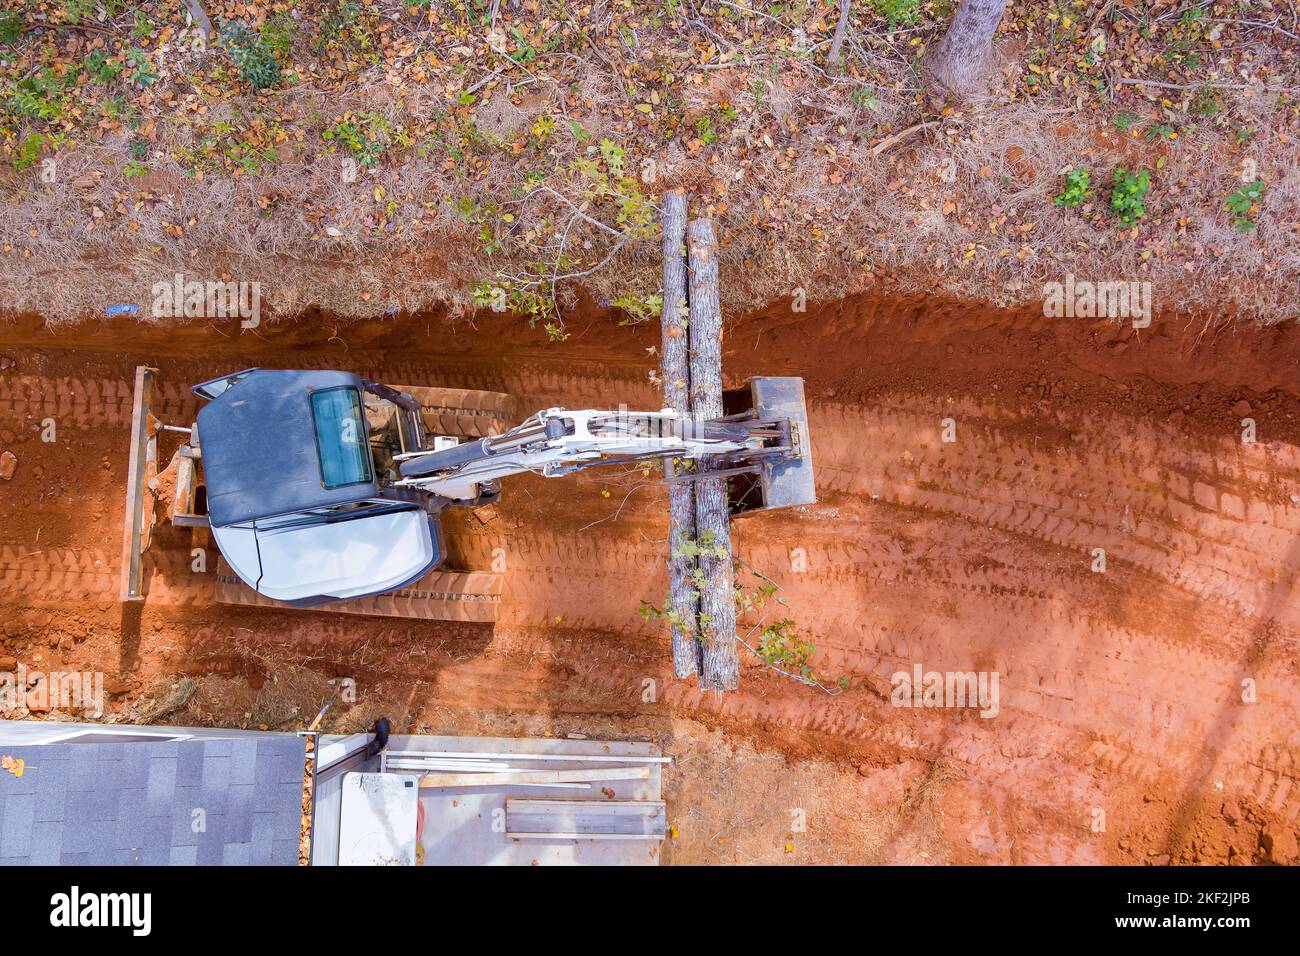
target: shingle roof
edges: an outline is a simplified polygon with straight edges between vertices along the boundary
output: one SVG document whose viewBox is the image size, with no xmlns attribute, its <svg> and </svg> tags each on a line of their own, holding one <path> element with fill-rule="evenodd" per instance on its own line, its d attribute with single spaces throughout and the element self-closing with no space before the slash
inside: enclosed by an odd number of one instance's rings
<svg viewBox="0 0 1300 956">
<path fill-rule="evenodd" d="M 74 743 L 0 748 L 4 755 L 24 760 L 23 776 L 0 770 L 0 865 L 296 865 L 298 855 L 305 746 L 304 740 L 288 735 L 265 738 L 198 739 L 145 743 Z"/>
</svg>

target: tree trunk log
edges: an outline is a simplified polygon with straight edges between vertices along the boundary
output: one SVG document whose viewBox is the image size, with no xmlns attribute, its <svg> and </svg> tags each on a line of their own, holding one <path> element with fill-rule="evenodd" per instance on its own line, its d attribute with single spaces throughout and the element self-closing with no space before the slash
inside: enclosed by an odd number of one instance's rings
<svg viewBox="0 0 1300 956">
<path fill-rule="evenodd" d="M 198 0 L 185 0 L 185 5 L 194 24 L 201 32 L 205 43 L 210 43 L 213 35 L 213 29 L 210 20 Z"/>
<path fill-rule="evenodd" d="M 685 305 L 687 301 L 686 250 L 687 205 L 685 192 L 681 188 L 665 193 L 663 220 L 663 308 L 661 318 L 661 377 L 663 382 L 665 406 L 684 415 L 690 413 L 688 329 Z M 698 604 L 692 577 L 697 565 L 693 557 L 676 557 L 685 542 L 697 537 L 694 491 L 690 483 L 679 482 L 669 486 L 669 586 L 667 606 L 676 619 L 671 625 L 674 672 L 681 679 L 700 672 L 701 647 L 696 635 Z"/>
<path fill-rule="evenodd" d="M 839 15 L 827 61 L 829 67 L 838 68 L 842 55 L 842 46 L 846 36 L 851 4 L 851 0 L 839 0 Z"/>
<path fill-rule="evenodd" d="M 700 632 L 703 655 L 699 685 L 701 689 L 735 690 L 739 680 L 732 552 L 726 478 L 701 479 L 694 483 L 698 540 L 708 550 L 699 560 L 705 584 L 700 593 Z M 694 220 L 688 224 L 690 384 L 692 415 L 696 423 L 723 415 L 722 386 L 722 319 L 719 300 L 717 244 L 710 220 Z"/>
<path fill-rule="evenodd" d="M 951 24 L 944 36 L 924 57 L 923 74 L 936 85 L 943 94 L 958 99 L 970 98 L 982 93 L 993 59 L 993 39 L 1005 9 L 1006 0 L 962 0 Z"/>
</svg>

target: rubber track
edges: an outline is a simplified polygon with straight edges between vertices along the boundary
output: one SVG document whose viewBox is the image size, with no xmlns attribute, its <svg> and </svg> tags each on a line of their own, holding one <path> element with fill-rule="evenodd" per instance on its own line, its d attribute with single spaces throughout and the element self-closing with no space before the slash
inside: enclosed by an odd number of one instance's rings
<svg viewBox="0 0 1300 956">
<path fill-rule="evenodd" d="M 399 385 L 392 387 L 409 394 L 420 402 L 425 426 L 430 434 L 477 437 L 501 434 L 519 420 L 518 402 L 513 396 L 498 392 L 453 388 L 405 386 Z"/>
<path fill-rule="evenodd" d="M 503 580 L 500 575 L 484 572 L 433 571 L 413 586 L 387 594 L 326 604 L 305 610 L 348 614 L 450 621 L 491 623 L 496 621 L 500 604 Z M 295 610 L 255 592 L 240 580 L 221 558 L 218 566 L 215 597 L 218 603 Z"/>
</svg>

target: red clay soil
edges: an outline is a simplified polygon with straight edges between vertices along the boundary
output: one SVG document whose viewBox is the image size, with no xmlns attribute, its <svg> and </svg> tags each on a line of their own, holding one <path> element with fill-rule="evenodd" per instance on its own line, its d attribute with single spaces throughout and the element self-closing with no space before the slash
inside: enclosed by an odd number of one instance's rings
<svg viewBox="0 0 1300 956">
<path fill-rule="evenodd" d="M 575 337 L 558 346 L 496 315 L 474 329 L 429 316 L 337 325 L 321 316 L 241 335 L 227 324 L 164 328 L 118 323 L 50 330 L 31 319 L 0 328 L 0 447 L 19 458 L 13 480 L 0 483 L 0 666 L 102 668 L 119 704 L 174 675 L 233 675 L 257 685 L 290 664 L 357 678 L 415 724 L 424 694 L 442 713 L 589 716 L 616 730 L 656 718 L 699 723 L 742 747 L 799 760 L 830 760 L 867 779 L 828 797 L 849 818 L 886 812 L 874 781 L 928 767 L 916 783 L 951 778 L 934 809 L 944 843 L 932 860 L 999 863 L 1292 861 L 1300 797 L 1300 327 L 1206 327 L 1167 320 L 1139 332 L 1104 321 L 1052 319 L 933 301 L 856 298 L 793 313 L 781 302 L 728 325 L 726 372 L 730 384 L 756 373 L 806 377 L 820 503 L 736 523 L 738 555 L 775 579 L 825 681 L 848 677 L 848 691 L 830 696 L 746 661 L 739 693 L 709 696 L 671 677 L 668 637 L 636 615 L 642 598 L 659 604 L 665 589 L 666 492 L 639 472 L 509 480 L 493 521 L 458 513 L 447 525 L 456 564 L 486 570 L 501 547 L 508 563 L 501 621 L 493 627 L 216 606 L 210 576 L 190 571 L 190 536 L 161 525 L 148 558 L 148 601 L 124 612 L 116 602 L 132 369 L 143 362 L 161 369 L 160 418 L 186 424 L 197 410 L 188 385 L 247 365 L 346 368 L 392 384 L 489 388 L 517 393 L 524 407 L 657 406 L 653 327 L 616 328 L 594 307 L 569 324 Z M 998 672 L 1000 710 L 987 720 L 973 710 L 892 707 L 889 676 L 919 664 L 926 670 Z M 40 441 L 44 418 L 56 420 L 57 442 Z M 1242 442 L 1242 419 L 1253 419 L 1258 440 Z M 940 440 L 948 418 L 957 440 Z"/>
</svg>

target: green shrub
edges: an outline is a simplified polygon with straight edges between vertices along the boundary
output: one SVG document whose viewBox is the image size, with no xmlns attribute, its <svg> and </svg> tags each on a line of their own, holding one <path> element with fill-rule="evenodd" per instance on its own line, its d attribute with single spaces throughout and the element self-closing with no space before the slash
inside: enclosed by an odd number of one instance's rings
<svg viewBox="0 0 1300 956">
<path fill-rule="evenodd" d="M 297 32 L 297 25 L 289 14 L 281 12 L 268 16 L 261 29 L 260 35 L 263 45 L 274 52 L 287 56 Z"/>
<path fill-rule="evenodd" d="M 256 33 L 241 22 L 236 21 L 222 30 L 221 42 L 231 57 L 243 80 L 259 90 L 272 88 L 281 78 L 281 69 L 273 49 Z"/>
<path fill-rule="evenodd" d="M 1231 213 L 1234 227 L 1240 232 L 1248 232 L 1254 229 L 1257 223 L 1250 216 L 1257 211 L 1257 205 L 1267 193 L 1267 187 L 1260 179 L 1240 187 L 1229 196 L 1224 207 Z"/>
<path fill-rule="evenodd" d="M 11 45 L 16 43 L 27 27 L 21 14 L 13 11 L 0 12 L 0 44 Z"/>
<path fill-rule="evenodd" d="M 1121 166 L 1114 171 L 1114 184 L 1111 197 L 1111 211 L 1125 226 L 1133 227 L 1146 213 L 1144 201 L 1150 186 L 1150 173 L 1144 169 L 1134 175 Z"/>
<path fill-rule="evenodd" d="M 891 29 L 915 23 L 919 19 L 920 7 L 920 0 L 873 0 L 873 4 L 877 13 L 888 21 Z"/>
<path fill-rule="evenodd" d="M 64 0 L 59 9 L 60 22 L 72 25 L 79 25 L 83 19 L 90 18 L 94 11 L 95 0 Z"/>
<path fill-rule="evenodd" d="M 1127 133 L 1137 126 L 1141 121 L 1141 117 L 1129 112 L 1124 111 L 1119 113 L 1114 119 L 1114 124 L 1119 131 Z"/>
<path fill-rule="evenodd" d="M 47 67 L 38 73 L 18 80 L 5 100 L 5 105 L 14 115 L 49 121 L 58 119 L 63 115 L 65 102 L 64 88 L 68 80 L 59 78 L 52 69 Z"/>
<path fill-rule="evenodd" d="M 85 66 L 88 73 L 95 82 L 106 86 L 112 83 L 120 74 L 123 68 L 121 64 L 116 62 L 103 50 L 94 50 L 86 59 Z"/>
<path fill-rule="evenodd" d="M 1216 88 L 1206 83 L 1196 91 L 1192 104 L 1192 109 L 1201 115 L 1209 117 L 1217 114 L 1223 110 L 1222 96 Z"/>
<path fill-rule="evenodd" d="M 1055 204 L 1059 206 L 1077 207 L 1083 204 L 1087 197 L 1090 190 L 1090 174 L 1085 167 L 1076 167 L 1066 174 L 1065 181 L 1065 188 L 1055 199 Z"/>
<path fill-rule="evenodd" d="M 13 163 L 15 169 L 21 171 L 29 168 L 38 161 L 45 138 L 41 134 L 35 133 L 26 137 L 19 143 Z"/>
<path fill-rule="evenodd" d="M 374 113 L 353 113 L 349 112 L 322 132 L 323 139 L 330 143 L 345 146 L 361 166 L 375 167 L 387 150 L 389 141 L 393 138 L 392 126 L 381 116 Z"/>
<path fill-rule="evenodd" d="M 128 75 L 129 80 L 144 89 L 156 82 L 159 76 L 148 55 L 142 50 L 138 48 L 132 48 L 127 55 L 128 60 L 131 65 Z"/>
</svg>

